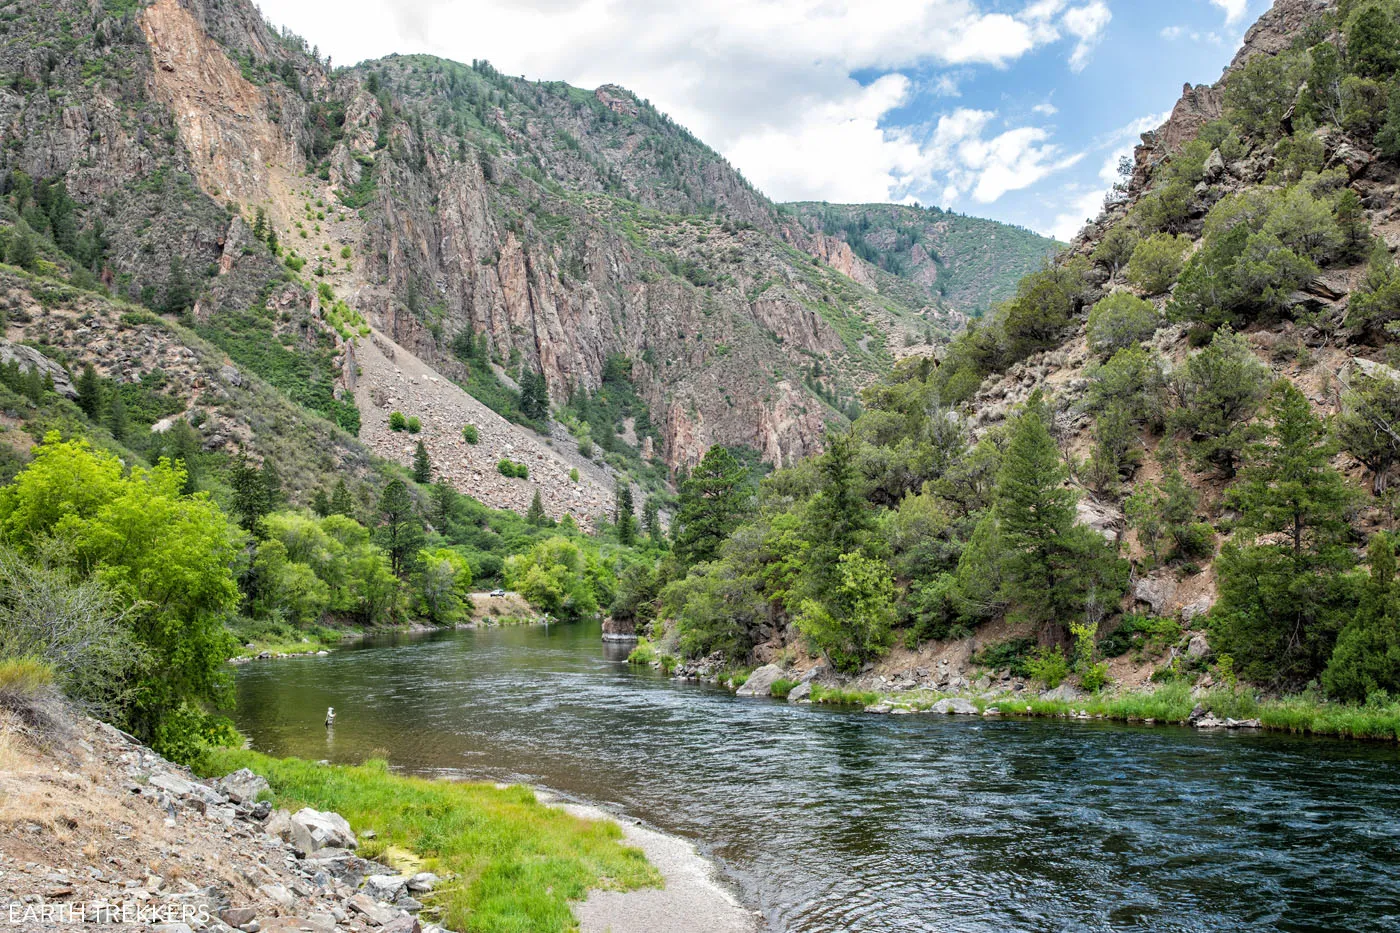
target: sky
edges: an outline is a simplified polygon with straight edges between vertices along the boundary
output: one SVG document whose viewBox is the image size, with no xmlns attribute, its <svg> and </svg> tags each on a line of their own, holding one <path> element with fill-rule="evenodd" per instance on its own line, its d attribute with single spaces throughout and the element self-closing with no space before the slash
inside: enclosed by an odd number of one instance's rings
<svg viewBox="0 0 1400 933">
<path fill-rule="evenodd" d="M 1184 84 L 1216 81 L 1250 25 L 1272 0 L 655 0 L 262 0 L 264 17 L 303 36 L 339 66 L 396 53 L 429 53 L 464 62 L 484 58 L 505 73 L 592 88 L 614 82 L 649 100 L 722 154 L 766 194 L 777 201 L 915 202 L 997 219 L 1068 240 L 1098 210 L 1122 155 L 1168 115 Z"/>
</svg>

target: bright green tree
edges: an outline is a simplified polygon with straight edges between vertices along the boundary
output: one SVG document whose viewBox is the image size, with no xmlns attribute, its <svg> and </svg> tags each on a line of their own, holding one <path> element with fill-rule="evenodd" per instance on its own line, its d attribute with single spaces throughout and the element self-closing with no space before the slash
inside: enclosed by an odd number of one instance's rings
<svg viewBox="0 0 1400 933">
<path fill-rule="evenodd" d="M 417 607 L 423 617 L 436 624 L 447 624 L 460 620 L 469 597 L 473 574 L 465 558 L 449 548 L 437 548 L 420 550 L 416 580 Z"/>
<path fill-rule="evenodd" d="M 1323 686 L 1329 695 L 1343 700 L 1362 702 L 1383 691 L 1392 696 L 1400 691 L 1400 592 L 1395 585 L 1396 561 L 1394 541 L 1388 534 L 1377 534 L 1371 541 L 1368 551 L 1370 573 L 1363 590 L 1358 610 L 1342 629 L 1322 677 Z"/>
<path fill-rule="evenodd" d="M 635 545 L 638 528 L 633 495 L 630 482 L 620 477 L 616 480 L 615 497 L 615 525 L 618 541 L 625 546 Z"/>
</svg>

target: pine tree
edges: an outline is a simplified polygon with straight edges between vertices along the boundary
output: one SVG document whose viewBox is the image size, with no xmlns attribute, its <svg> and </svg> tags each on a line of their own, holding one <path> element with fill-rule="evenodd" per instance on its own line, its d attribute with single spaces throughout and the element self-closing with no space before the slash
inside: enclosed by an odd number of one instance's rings
<svg viewBox="0 0 1400 933">
<path fill-rule="evenodd" d="M 267 220 L 264 208 L 258 208 L 256 214 L 255 222 L 252 229 L 252 234 L 255 240 L 262 241 L 266 240 L 267 230 Z"/>
<path fill-rule="evenodd" d="M 540 490 L 536 488 L 531 502 L 526 514 L 527 523 L 533 526 L 544 526 L 548 520 L 544 507 Z"/>
<path fill-rule="evenodd" d="M 1313 414 L 1305 396 L 1287 380 L 1280 380 L 1271 396 L 1268 443 L 1253 445 L 1239 483 L 1230 492 L 1226 501 L 1240 512 L 1239 529 L 1257 536 L 1252 544 L 1244 535 L 1224 548 L 1217 563 L 1220 598 L 1213 612 L 1216 651 L 1231 655 L 1241 675 L 1256 682 L 1295 687 L 1319 675 L 1330 654 L 1332 637 L 1354 610 L 1343 573 L 1356 562 L 1345 542 L 1349 527 L 1346 517 L 1357 493 L 1330 463 L 1334 449 L 1322 421 Z"/>
<path fill-rule="evenodd" d="M 1394 541 L 1388 534 L 1377 534 L 1371 541 L 1368 551 L 1370 572 L 1357 612 L 1342 630 L 1322 678 L 1325 691 L 1334 698 L 1362 703 L 1381 690 L 1393 695 L 1400 691 L 1400 592 L 1396 586 L 1396 559 Z"/>
<path fill-rule="evenodd" d="M 284 497 L 280 475 L 273 461 L 269 458 L 265 458 L 259 472 L 260 479 L 264 488 L 268 510 L 272 511 L 281 506 L 284 501 Z"/>
<path fill-rule="evenodd" d="M 165 296 L 160 310 L 164 313 L 180 313 L 189 309 L 194 303 L 193 286 L 186 272 L 183 257 L 173 256 L 170 261 L 165 290 Z"/>
<path fill-rule="evenodd" d="M 113 392 L 109 402 L 106 421 L 106 426 L 114 439 L 121 441 L 126 438 L 129 430 L 128 416 L 120 392 Z"/>
<path fill-rule="evenodd" d="M 659 513 L 659 506 L 654 496 L 648 496 L 643 506 L 643 527 L 652 544 L 656 546 L 661 544 L 664 540 Z"/>
<path fill-rule="evenodd" d="M 635 514 L 635 506 L 630 482 L 619 477 L 615 485 L 615 513 L 614 520 L 618 541 L 625 546 L 632 546 L 636 543 L 637 533 L 637 520 Z"/>
<path fill-rule="evenodd" d="M 229 482 L 233 495 L 233 510 L 238 516 L 240 525 L 245 531 L 260 536 L 263 517 L 271 510 L 266 484 L 261 471 L 250 464 L 244 456 L 231 469 Z"/>
<path fill-rule="evenodd" d="M 30 235 L 27 231 L 21 230 L 11 243 L 7 252 L 6 259 L 10 264 L 32 272 L 37 264 L 37 253 Z"/>
<path fill-rule="evenodd" d="M 343 478 L 339 478 L 332 493 L 330 505 L 330 513 L 352 518 L 356 518 L 356 508 L 354 500 Z"/>
<path fill-rule="evenodd" d="M 26 374 L 24 388 L 24 394 L 37 405 L 41 400 L 44 392 L 44 377 L 36 365 L 31 364 Z"/>
<path fill-rule="evenodd" d="M 739 525 L 748 509 L 751 497 L 748 485 L 748 471 L 725 446 L 715 445 L 709 449 L 700 463 L 681 485 L 678 511 L 673 526 L 676 554 L 683 567 L 712 560 L 717 557 L 720 545 Z"/>
<path fill-rule="evenodd" d="M 331 506 L 330 499 L 324 488 L 318 488 L 313 495 L 310 506 L 314 514 L 321 518 L 324 518 L 331 514 Z"/>
<path fill-rule="evenodd" d="M 808 580 L 819 600 L 832 598 L 841 585 L 840 560 L 844 555 L 862 552 L 871 527 L 871 507 L 862 493 L 856 462 L 858 444 L 853 432 L 828 434 L 825 451 L 817 462 L 819 490 L 810 507 L 807 537 L 812 549 L 808 564 Z"/>
<path fill-rule="evenodd" d="M 1208 347 L 1188 360 L 1178 387 L 1180 406 L 1173 418 L 1174 426 L 1191 435 L 1191 451 L 1200 462 L 1216 464 L 1227 477 L 1233 477 L 1238 456 L 1258 434 L 1251 421 L 1268 390 L 1267 368 L 1255 358 L 1247 342 L 1227 326 L 1217 332 Z"/>
<path fill-rule="evenodd" d="M 99 416 L 101 408 L 101 388 L 100 381 L 92 364 L 88 363 L 84 367 L 76 386 L 78 394 L 77 404 L 88 418 L 95 421 Z"/>
<path fill-rule="evenodd" d="M 432 486 L 432 509 L 430 520 L 434 528 L 441 534 L 446 534 L 457 507 L 457 494 L 454 488 L 444 481 L 440 480 Z"/>
<path fill-rule="evenodd" d="M 376 532 L 376 539 L 389 556 L 392 572 L 400 578 L 412 568 L 417 552 L 422 546 L 424 537 L 422 528 L 415 513 L 412 497 L 406 484 L 395 478 L 384 488 L 379 504 L 379 522 Z"/>
<path fill-rule="evenodd" d="M 415 447 L 412 476 L 415 482 L 426 485 L 431 482 L 433 470 L 424 441 L 418 440 Z"/>
<path fill-rule="evenodd" d="M 1049 429 L 1050 414 L 1041 393 L 1036 391 L 1011 426 L 1009 442 L 998 477 L 994 503 L 1005 554 L 1006 595 L 1028 619 L 1066 631 L 1071 621 L 1077 619 L 1092 592 L 1102 599 L 1123 585 L 1123 567 L 1096 533 L 1075 523 L 1077 495 L 1064 485 L 1067 473 Z"/>
</svg>

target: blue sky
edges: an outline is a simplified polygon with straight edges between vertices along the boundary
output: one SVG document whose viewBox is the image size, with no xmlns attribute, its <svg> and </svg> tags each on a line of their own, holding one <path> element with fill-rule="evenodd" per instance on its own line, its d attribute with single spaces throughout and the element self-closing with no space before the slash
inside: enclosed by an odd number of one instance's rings
<svg viewBox="0 0 1400 933">
<path fill-rule="evenodd" d="M 915 201 L 1023 225 L 1064 239 L 1094 213 L 1113 177 L 1113 168 L 1146 128 L 1156 127 L 1179 96 L 1183 82 L 1212 83 L 1270 0 L 695 0 L 683 3 L 652 0 L 263 0 L 263 14 L 274 23 L 288 25 L 342 65 L 395 52 L 427 52 L 462 61 L 484 58 L 509 73 L 591 87 L 616 82 L 647 98 L 728 157 L 748 178 L 776 200 Z"/>
</svg>

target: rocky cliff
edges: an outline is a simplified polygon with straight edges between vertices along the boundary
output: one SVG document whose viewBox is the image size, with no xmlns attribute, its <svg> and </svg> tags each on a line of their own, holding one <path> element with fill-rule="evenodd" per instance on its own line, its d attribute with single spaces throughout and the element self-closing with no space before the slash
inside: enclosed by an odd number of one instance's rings
<svg viewBox="0 0 1400 933">
<path fill-rule="evenodd" d="M 121 298 L 166 311 L 186 310 L 224 348 L 230 315 L 258 307 L 281 279 L 300 279 L 305 296 L 280 312 L 303 322 L 299 333 L 273 328 L 307 346 L 334 343 L 333 388 L 318 393 L 317 410 L 329 416 L 376 385 L 358 385 L 353 346 L 375 330 L 451 380 L 473 385 L 463 339 L 485 337 L 494 374 L 506 380 L 540 372 L 555 403 L 598 389 L 609 357 L 625 356 L 656 431 L 655 457 L 667 467 L 694 462 L 714 442 L 749 446 L 779 464 L 817 449 L 827 424 L 844 420 L 853 399 L 895 356 L 924 351 L 961 323 L 956 305 L 893 286 L 897 278 L 853 252 L 850 243 L 794 223 L 713 151 L 634 94 L 610 84 L 594 91 L 505 77 L 480 60 L 469 66 L 422 56 L 398 56 L 333 72 L 301 38 L 271 28 L 245 0 L 167 0 L 105 4 L 95 12 L 79 0 L 20 9 L 0 44 L 0 125 L 4 126 L 6 178 L 47 188 L 61 182 L 71 203 L 72 235 L 37 214 L 18 218 L 54 236 L 87 274 Z"/>
</svg>

